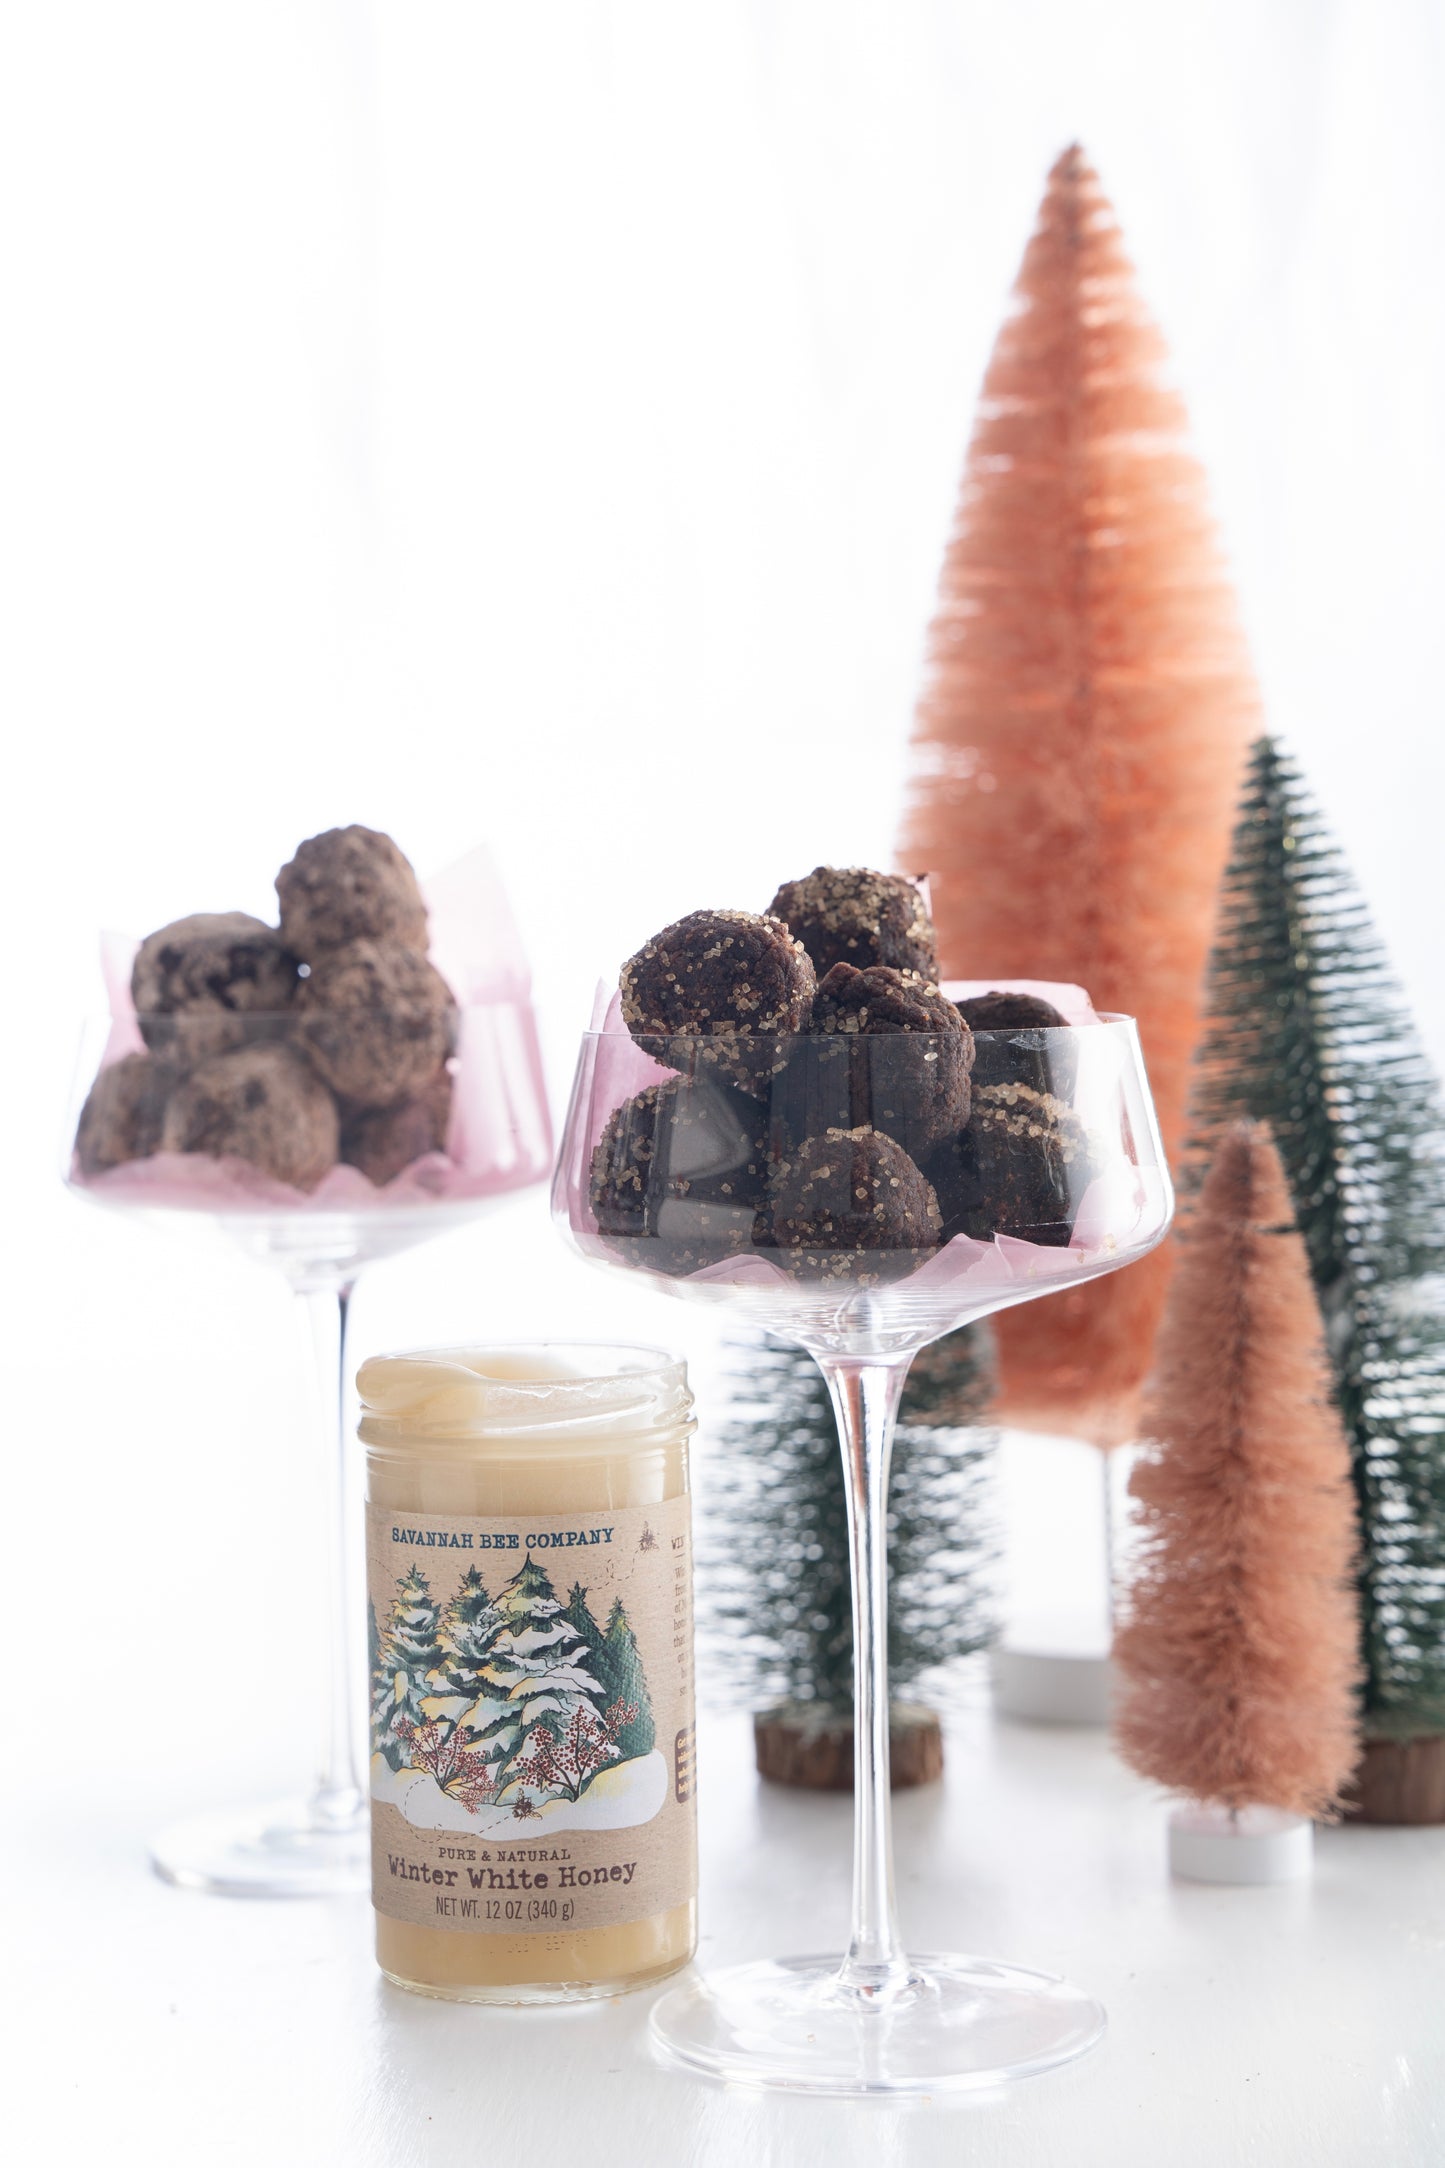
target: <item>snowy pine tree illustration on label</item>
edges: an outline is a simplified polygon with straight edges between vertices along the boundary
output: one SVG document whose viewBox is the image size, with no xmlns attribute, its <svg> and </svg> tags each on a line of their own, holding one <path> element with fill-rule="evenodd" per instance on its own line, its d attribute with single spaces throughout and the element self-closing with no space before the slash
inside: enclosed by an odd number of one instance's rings
<svg viewBox="0 0 1445 2168">
<path fill-rule="evenodd" d="M 692 1570 L 689 1501 L 685 1494 L 647 1506 L 499 1518 L 402 1512 L 374 1503 L 368 1510 L 368 1578 L 371 1609 L 371 1766 L 374 1904 L 393 1919 L 470 1934 L 561 1934 L 648 1918 L 689 1900 L 697 1887 L 693 1787 Z"/>
</svg>

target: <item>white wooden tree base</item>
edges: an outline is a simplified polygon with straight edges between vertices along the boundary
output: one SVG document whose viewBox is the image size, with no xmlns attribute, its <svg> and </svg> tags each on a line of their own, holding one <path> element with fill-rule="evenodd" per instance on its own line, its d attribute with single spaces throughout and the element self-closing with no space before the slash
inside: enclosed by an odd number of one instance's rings
<svg viewBox="0 0 1445 2168">
<path fill-rule="evenodd" d="M 1224 1884 L 1263 1885 L 1302 1879 L 1311 1874 L 1313 1861 L 1313 1827 L 1309 1820 L 1271 1808 L 1245 1807 L 1233 1815 L 1224 1808 L 1190 1805 L 1174 1809 L 1168 1823 L 1168 1861 L 1172 1874 L 1183 1879 Z"/>
<path fill-rule="evenodd" d="M 993 1704 L 998 1713 L 1031 1721 L 1075 1725 L 1104 1726 L 1109 1720 L 1113 1673 L 1108 1655 L 1034 1650 L 1001 1643 L 989 1652 Z"/>
</svg>

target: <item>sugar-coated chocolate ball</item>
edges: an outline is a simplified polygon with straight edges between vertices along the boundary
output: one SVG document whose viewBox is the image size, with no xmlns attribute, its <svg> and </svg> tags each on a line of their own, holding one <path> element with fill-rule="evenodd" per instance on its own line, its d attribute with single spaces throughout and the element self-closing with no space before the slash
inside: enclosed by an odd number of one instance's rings
<svg viewBox="0 0 1445 2168">
<path fill-rule="evenodd" d="M 695 911 L 656 934 L 623 965 L 620 978 L 622 1015 L 629 1032 L 660 1060 L 673 1066 L 692 1066 L 686 1054 L 673 1061 L 664 1044 L 669 1038 L 717 1042 L 715 1047 L 699 1047 L 694 1059 L 714 1062 L 743 1083 L 775 1073 L 786 1059 L 788 1036 L 807 1029 L 817 979 L 807 954 L 779 920 L 738 911 Z"/>
<path fill-rule="evenodd" d="M 849 1119 L 845 1126 L 870 1126 L 888 1134 L 915 1155 L 968 1121 L 974 1041 L 956 1007 L 930 982 L 883 965 L 860 969 L 842 962 L 831 969 L 819 987 L 813 1010 L 813 1035 L 839 1042 L 833 1059 L 848 1071 Z M 816 1052 L 805 1043 L 793 1051 L 800 1069 L 811 1065 L 821 1079 L 818 1094 L 826 1102 L 828 1047 Z"/>
<path fill-rule="evenodd" d="M 333 1097 L 308 1064 L 283 1045 L 270 1044 L 245 1048 L 205 1061 L 179 1082 L 166 1104 L 161 1140 L 162 1150 L 245 1160 L 280 1181 L 305 1191 L 314 1189 L 338 1158 L 338 1113 Z"/>
<path fill-rule="evenodd" d="M 298 981 L 298 962 L 278 931 L 246 913 L 193 914 L 151 933 L 138 948 L 132 971 L 132 995 L 142 1035 L 153 1052 L 180 1063 L 192 1062 L 279 1035 L 283 1027 L 277 1020 L 290 1006 Z"/>
<path fill-rule="evenodd" d="M 377 1187 L 384 1186 L 422 1157 L 445 1151 L 453 1091 L 452 1075 L 444 1068 L 419 1092 L 393 1106 L 349 1112 L 342 1118 L 339 1156 L 342 1162 L 358 1169 Z"/>
<path fill-rule="evenodd" d="M 159 1148 L 167 1087 L 166 1076 L 149 1054 L 131 1053 L 101 1069 L 93 1083 L 80 1116 L 75 1143 L 76 1158 L 80 1174 L 88 1179 L 122 1164 L 149 1157 Z"/>
<path fill-rule="evenodd" d="M 919 887 L 905 877 L 862 869 L 819 866 L 804 878 L 782 884 L 769 907 L 770 914 L 784 922 L 809 953 L 820 981 L 836 963 L 846 962 L 862 968 L 881 964 L 936 980 L 937 966 L 934 928 Z"/>
<path fill-rule="evenodd" d="M 912 1270 L 939 1242 L 941 1221 L 934 1191 L 914 1161 L 893 1139 L 868 1127 L 831 1131 L 805 1141 L 779 1171 L 774 1187 L 772 1231 L 782 1261 L 799 1276 L 871 1285 Z"/>
<path fill-rule="evenodd" d="M 982 995 L 966 997 L 956 1003 L 959 1012 L 974 1031 L 1008 1030 L 1018 1028 L 1056 1028 L 1066 1026 L 1068 1020 L 1055 1005 L 1040 997 L 1018 992 L 993 990 Z"/>
<path fill-rule="evenodd" d="M 611 1115 L 592 1156 L 588 1197 L 601 1235 L 632 1263 L 676 1276 L 748 1250 L 765 1236 L 769 1165 L 766 1115 L 758 1100 L 714 1074 L 672 1079 L 637 1094 Z"/>
<path fill-rule="evenodd" d="M 1053 1096 L 1021 1083 L 976 1086 L 968 1128 L 935 1149 L 924 1162 L 942 1212 L 944 1240 L 962 1232 L 980 1241 L 1003 1233 L 1046 1246 L 1067 1247 L 1083 1194 L 1099 1170 L 1099 1152 L 1090 1131 L 1068 1105 Z"/>
<path fill-rule="evenodd" d="M 311 963 L 320 952 L 361 940 L 382 941 L 424 952 L 427 945 L 427 913 L 413 868 L 390 836 L 358 825 L 323 832 L 303 842 L 276 878 L 282 933 L 295 954 Z"/>
<path fill-rule="evenodd" d="M 1068 1019 L 1053 1004 L 1038 996 L 998 990 L 960 1000 L 956 1005 L 961 1016 L 977 1036 L 976 1055 L 973 1077 L 975 1089 L 987 1084 L 1018 1082 L 1067 1100 L 1071 1098 L 1077 1074 L 1077 1043 L 1072 1034 L 1063 1038 L 1041 1036 L 1067 1027 Z"/>
<path fill-rule="evenodd" d="M 445 980 L 423 956 L 410 949 L 372 940 L 358 940 L 318 956 L 298 988 L 295 1007 L 298 1042 L 324 1082 L 343 1099 L 360 1108 L 393 1107 L 418 1093 L 435 1077 L 453 1047 L 455 1005 Z"/>
</svg>

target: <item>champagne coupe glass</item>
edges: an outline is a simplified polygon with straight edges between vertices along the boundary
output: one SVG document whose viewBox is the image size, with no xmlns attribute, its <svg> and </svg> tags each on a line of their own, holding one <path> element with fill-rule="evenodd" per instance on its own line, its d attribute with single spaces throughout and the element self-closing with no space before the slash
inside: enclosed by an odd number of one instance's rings
<svg viewBox="0 0 1445 2168">
<path fill-rule="evenodd" d="M 845 1953 L 756 1961 L 681 1981 L 653 2009 L 653 2042 L 668 2060 L 715 2078 L 769 2088 L 889 2096 L 998 2085 L 1081 2055 L 1101 2037 L 1106 2018 L 1099 2004 L 1060 1978 L 966 1955 L 905 1955 L 897 1928 L 891 1855 L 888 1716 L 886 1503 L 893 1424 L 906 1371 L 918 1348 L 970 1321 L 1129 1264 L 1164 1237 L 1173 1202 L 1133 1021 L 1110 1017 L 1065 1028 L 977 1033 L 973 1116 L 966 1131 L 941 1143 L 925 1127 L 930 1067 L 945 1050 L 931 1034 L 797 1038 L 769 1049 L 766 1076 L 716 1038 L 633 1041 L 618 1022 L 584 1037 L 553 1193 L 554 1217 L 570 1242 L 601 1269 L 634 1273 L 681 1299 L 729 1305 L 818 1360 L 836 1411 L 847 1487 L 855 1656 L 855 1806 L 851 1932 Z M 804 1135 L 846 1142 L 875 1112 L 933 1182 L 941 1217 L 937 1240 L 890 1248 L 887 1230 L 848 1233 L 848 1248 L 786 1248 L 778 1238 L 761 1185 L 770 1165 L 776 1186 Z"/>
<path fill-rule="evenodd" d="M 364 1890 L 369 1884 L 369 1808 L 359 1768 L 354 1653 L 360 1600 L 356 1553 L 359 1522 L 346 1400 L 349 1377 L 347 1330 L 351 1300 L 361 1268 L 471 1220 L 508 1192 L 544 1180 L 551 1168 L 552 1139 L 534 1019 L 526 998 L 466 1002 L 456 1010 L 449 1113 L 444 1129 L 405 1128 L 373 1147 L 369 1174 L 339 1163 L 309 1193 L 274 1178 L 239 1157 L 158 1149 L 165 1069 L 147 1087 L 156 1103 L 137 1110 L 128 1136 L 89 1135 L 87 1151 L 68 1145 L 64 1179 L 75 1194 L 174 1233 L 220 1236 L 284 1275 L 310 1317 L 321 1397 L 328 1520 L 325 1699 L 316 1778 L 308 1792 L 292 1801 L 195 1817 L 163 1830 L 152 1845 L 152 1863 L 163 1878 L 189 1888 L 230 1895 L 309 1896 Z M 145 1050 L 133 1014 L 117 1013 L 89 1025 L 82 1039 L 70 1139 L 99 1074 Z M 284 1046 L 295 1019 L 254 1013 L 225 1017 L 227 1052 Z M 406 1029 L 407 1019 L 376 1011 L 366 1021 L 378 1033 Z M 147 1154 L 96 1164 L 132 1147 Z"/>
</svg>

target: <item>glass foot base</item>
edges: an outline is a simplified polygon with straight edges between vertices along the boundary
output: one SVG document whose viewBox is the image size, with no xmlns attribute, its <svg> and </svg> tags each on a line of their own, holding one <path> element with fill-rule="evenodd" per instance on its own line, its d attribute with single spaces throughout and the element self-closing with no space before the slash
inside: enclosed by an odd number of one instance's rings
<svg viewBox="0 0 1445 2168">
<path fill-rule="evenodd" d="M 312 1897 L 365 1892 L 370 1886 L 369 1818 L 364 1805 L 357 1816 L 324 1823 L 307 1803 L 298 1801 L 263 1808 L 225 1810 L 175 1823 L 162 1831 L 152 1846 L 151 1863 L 160 1877 L 180 1887 L 221 1895 L 243 1897 Z"/>
<path fill-rule="evenodd" d="M 756 1962 L 685 1980 L 656 2003 L 650 2020 L 654 2046 L 663 2059 L 714 2079 L 761 2088 L 833 2094 L 901 2096 L 998 2086 L 1048 2069 L 1083 2054 L 1101 2039 L 1107 2021 L 1102 2006 L 1061 1980 L 1048 1975 L 961 1956 L 929 1955 L 910 1960 L 911 1984 L 884 2007 L 859 2007 L 853 1993 L 839 1988 L 837 1957 Z"/>
</svg>

